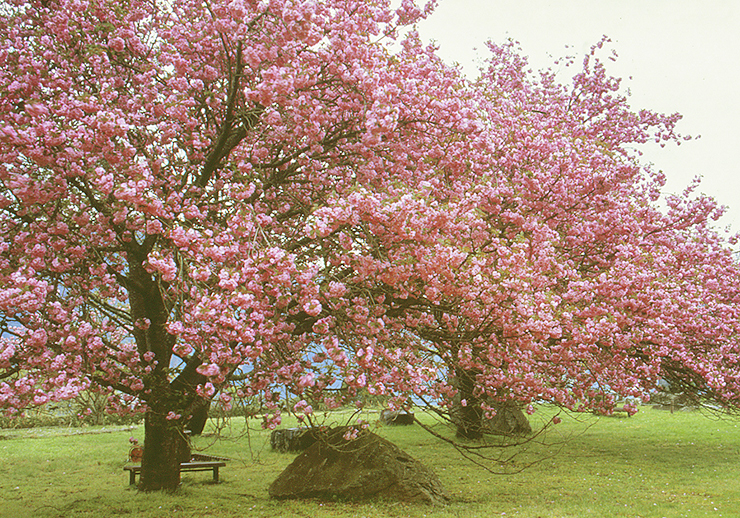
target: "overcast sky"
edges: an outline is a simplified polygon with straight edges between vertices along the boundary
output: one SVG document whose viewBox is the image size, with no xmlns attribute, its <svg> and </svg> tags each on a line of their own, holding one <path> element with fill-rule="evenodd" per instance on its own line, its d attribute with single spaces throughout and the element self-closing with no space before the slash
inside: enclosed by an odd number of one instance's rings
<svg viewBox="0 0 740 518">
<path fill-rule="evenodd" d="M 667 175 L 667 192 L 680 192 L 697 174 L 702 177 L 701 190 L 729 207 L 727 215 L 720 221 L 720 225 L 731 225 L 733 232 L 740 232 L 740 98 L 740 0 L 440 0 L 436 12 L 418 27 L 423 40 L 435 40 L 440 47 L 439 54 L 448 61 L 460 63 L 471 78 L 475 76 L 481 59 L 485 57 L 485 41 L 503 42 L 509 38 L 518 41 L 534 69 L 548 67 L 554 58 L 569 55 L 583 56 L 604 35 L 608 36 L 619 57 L 616 63 L 608 61 L 609 51 L 602 54 L 611 75 L 625 78 L 623 85 L 631 90 L 631 106 L 666 113 L 680 112 L 684 118 L 677 126 L 680 134 L 702 136 L 679 146 L 669 145 L 662 149 L 655 144 L 645 148 L 645 159 Z"/>
</svg>

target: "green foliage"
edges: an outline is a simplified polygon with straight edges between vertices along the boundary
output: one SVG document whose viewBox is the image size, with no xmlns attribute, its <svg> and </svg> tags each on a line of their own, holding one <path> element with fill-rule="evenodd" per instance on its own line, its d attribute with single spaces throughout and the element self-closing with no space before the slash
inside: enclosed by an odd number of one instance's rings
<svg viewBox="0 0 740 518">
<path fill-rule="evenodd" d="M 672 413 L 644 408 L 634 417 L 585 417 L 586 421 L 563 415 L 563 422 L 552 428 L 547 437 L 551 445 L 533 444 L 516 456 L 509 468 L 523 467 L 533 461 L 540 461 L 519 474 L 502 476 L 492 474 L 461 458 L 454 450 L 415 426 L 379 427 L 374 430 L 435 470 L 453 498 L 449 506 L 440 508 L 383 501 L 359 503 L 269 500 L 266 487 L 295 456 L 271 452 L 268 431 L 259 430 L 257 420 L 246 427 L 243 419 L 211 422 L 203 435 L 194 439 L 194 451 L 233 459 L 221 471 L 222 483 L 214 486 L 209 473 L 184 473 L 180 494 L 142 494 L 128 487 L 128 475 L 121 469 L 127 464 L 128 437 L 143 434 L 143 428 L 102 433 L 102 428 L 90 427 L 85 434 L 66 435 L 71 430 L 4 430 L 0 434 L 0 496 L 2 516 L 45 518 L 117 516 L 154 517 L 293 517 L 475 517 L 504 516 L 556 518 L 593 516 L 658 518 L 663 517 L 740 516 L 740 465 L 737 461 L 740 445 L 737 421 L 717 420 L 699 413 Z M 552 414 L 544 407 L 533 416 L 546 421 Z M 361 417 L 374 423 L 378 414 L 368 413 Z M 342 423 L 349 413 L 329 418 Z M 426 422 L 433 423 L 431 417 L 421 416 Z M 440 424 L 434 430 L 446 433 Z"/>
</svg>

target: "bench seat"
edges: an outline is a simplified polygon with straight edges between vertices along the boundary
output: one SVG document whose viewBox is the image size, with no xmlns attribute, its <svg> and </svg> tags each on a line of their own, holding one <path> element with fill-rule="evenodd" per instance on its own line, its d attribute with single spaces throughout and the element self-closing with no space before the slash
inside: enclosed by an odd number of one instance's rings
<svg viewBox="0 0 740 518">
<path fill-rule="evenodd" d="M 222 461 L 203 461 L 199 462 L 189 462 L 180 464 L 180 472 L 191 471 L 205 471 L 212 470 L 214 482 L 219 482 L 219 468 L 226 466 L 226 463 Z M 123 471 L 129 471 L 130 481 L 130 485 L 135 485 L 136 477 L 141 471 L 141 465 L 133 465 L 129 466 L 125 466 Z"/>
</svg>

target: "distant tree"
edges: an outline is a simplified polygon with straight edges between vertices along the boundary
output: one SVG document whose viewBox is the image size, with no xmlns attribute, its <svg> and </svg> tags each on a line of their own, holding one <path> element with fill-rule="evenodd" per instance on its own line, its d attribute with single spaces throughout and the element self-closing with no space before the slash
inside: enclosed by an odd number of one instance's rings
<svg viewBox="0 0 740 518">
<path fill-rule="evenodd" d="M 354 399 L 357 391 L 388 396 L 395 407 L 423 398 L 448 407 L 457 395 L 471 411 L 472 429 L 493 403 L 547 401 L 571 408 L 610 410 L 614 393 L 639 396 L 661 377 L 672 376 L 729 408 L 737 404 L 738 268 L 725 241 L 708 224 L 720 211 L 708 197 L 669 197 L 667 212 L 656 209 L 661 181 L 640 165 L 628 146 L 654 138 L 673 141 L 676 118 L 631 110 L 592 55 L 570 89 L 559 85 L 549 73 L 532 80 L 512 46 L 492 47 L 491 61 L 478 82 L 470 83 L 410 33 L 398 33 L 427 13 L 406 0 L 395 10 L 384 0 L 144 1 L 19 0 L 4 6 L 0 30 L 0 313 L 4 333 L 0 353 L 0 405 L 11 413 L 45 401 L 67 399 L 90 387 L 109 393 L 111 410 L 126 411 L 143 404 L 146 428 L 141 487 L 146 490 L 177 488 L 184 423 L 214 396 L 227 408 L 235 396 L 263 403 L 265 426 L 275 427 L 283 409 L 311 417 L 314 404 L 331 409 Z"/>
</svg>

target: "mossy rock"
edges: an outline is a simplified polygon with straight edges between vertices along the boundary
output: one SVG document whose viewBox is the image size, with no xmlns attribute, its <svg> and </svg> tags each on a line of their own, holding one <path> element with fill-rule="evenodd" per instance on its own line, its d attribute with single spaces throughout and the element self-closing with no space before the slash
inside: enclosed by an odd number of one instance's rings
<svg viewBox="0 0 740 518">
<path fill-rule="evenodd" d="M 432 504 L 445 504 L 449 499 L 439 479 L 434 472 L 390 442 L 368 431 L 360 431 L 356 439 L 347 440 L 343 437 L 352 429 L 343 427 L 330 430 L 289 465 L 269 487 L 270 497 L 281 499 L 317 498 L 331 500 L 364 500 L 378 497 L 405 502 L 424 502 Z"/>
</svg>

